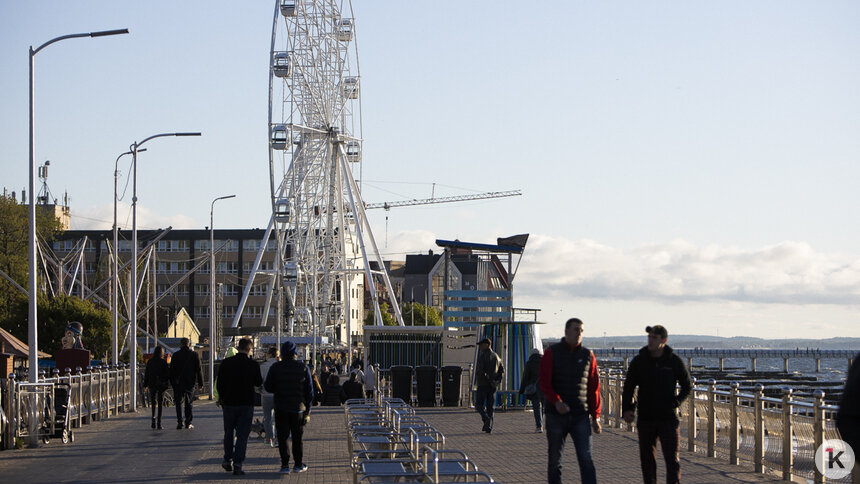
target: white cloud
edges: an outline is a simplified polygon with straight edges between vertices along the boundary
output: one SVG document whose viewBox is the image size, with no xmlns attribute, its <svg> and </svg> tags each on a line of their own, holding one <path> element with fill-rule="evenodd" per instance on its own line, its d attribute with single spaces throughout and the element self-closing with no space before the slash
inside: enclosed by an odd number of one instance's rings
<svg viewBox="0 0 860 484">
<path fill-rule="evenodd" d="M 624 250 L 600 244 L 589 239 L 574 240 L 533 234 L 529 241 L 517 280 L 520 295 L 630 300 L 683 301 L 728 301 L 789 304 L 824 304 L 851 305 L 860 303 L 860 258 L 816 252 L 808 243 L 790 241 L 754 249 L 745 249 L 712 245 L 701 247 L 679 240 Z"/>
<path fill-rule="evenodd" d="M 204 226 L 192 218 L 182 214 L 166 215 L 157 214 L 143 206 L 137 205 L 137 225 L 139 229 L 151 229 L 171 227 L 175 229 L 198 229 Z M 75 211 L 71 212 L 71 229 L 76 230 L 106 230 L 112 228 L 113 220 L 113 205 L 101 205 L 89 207 L 79 212 Z M 120 202 L 117 208 L 118 226 L 123 229 L 130 229 L 132 224 L 131 206 Z"/>
</svg>

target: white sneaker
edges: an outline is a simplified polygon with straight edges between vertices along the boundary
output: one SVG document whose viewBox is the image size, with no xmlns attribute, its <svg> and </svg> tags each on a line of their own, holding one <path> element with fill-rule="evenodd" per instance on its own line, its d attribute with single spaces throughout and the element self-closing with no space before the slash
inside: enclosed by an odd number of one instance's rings
<svg viewBox="0 0 860 484">
<path fill-rule="evenodd" d="M 297 473 L 300 473 L 306 471 L 308 468 L 309 467 L 305 464 L 300 465 L 302 466 L 297 466 L 293 468 L 293 471 Z"/>
<path fill-rule="evenodd" d="M 535 432 L 538 433 L 542 433 L 543 431 L 542 427 L 536 427 L 536 428 Z"/>
</svg>

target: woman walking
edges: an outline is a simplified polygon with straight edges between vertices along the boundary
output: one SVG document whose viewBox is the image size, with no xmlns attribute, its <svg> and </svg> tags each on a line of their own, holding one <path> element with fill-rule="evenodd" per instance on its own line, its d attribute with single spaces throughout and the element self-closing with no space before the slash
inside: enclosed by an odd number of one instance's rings
<svg viewBox="0 0 860 484">
<path fill-rule="evenodd" d="M 151 428 L 163 429 L 161 422 L 162 412 L 164 397 L 164 391 L 168 388 L 169 382 L 169 366 L 163 355 L 163 347 L 157 346 L 154 351 L 153 355 L 147 363 L 144 376 L 144 391 L 148 390 L 152 409 L 152 415 Z"/>
<path fill-rule="evenodd" d="M 544 398 L 539 386 L 539 379 L 540 363 L 542 356 L 539 349 L 534 348 L 531 352 L 531 355 L 526 363 L 521 380 L 521 385 L 519 393 L 526 396 L 526 398 L 532 401 L 533 406 L 536 430 L 539 433 L 543 431 L 543 420 L 542 403 Z"/>
</svg>

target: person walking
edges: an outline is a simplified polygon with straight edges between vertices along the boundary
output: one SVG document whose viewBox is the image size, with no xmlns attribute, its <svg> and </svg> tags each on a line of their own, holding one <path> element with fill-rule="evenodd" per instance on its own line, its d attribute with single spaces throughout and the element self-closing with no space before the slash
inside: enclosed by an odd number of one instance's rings
<svg viewBox="0 0 860 484">
<path fill-rule="evenodd" d="M 666 482 L 670 484 L 679 483 L 681 474 L 679 454 L 680 442 L 678 408 L 691 392 L 692 384 L 688 369 L 680 357 L 667 345 L 668 335 L 666 328 L 660 325 L 645 327 L 648 334 L 647 343 L 633 359 L 630 363 L 623 387 L 622 402 L 622 417 L 628 423 L 632 423 L 638 413 L 637 426 L 639 438 L 639 452 L 643 479 L 646 484 L 657 484 L 656 454 L 656 442 L 659 437 L 667 471 Z M 638 391 L 634 402 L 634 391 L 638 386 Z M 676 393 L 676 388 L 679 384 L 681 390 Z"/>
<path fill-rule="evenodd" d="M 363 387 L 359 379 L 359 373 L 353 370 L 350 374 L 349 380 L 343 384 L 343 390 L 345 394 L 347 399 L 364 399 L 364 394 Z"/>
<path fill-rule="evenodd" d="M 376 372 L 372 363 L 372 361 L 368 366 L 365 372 L 364 379 L 364 383 L 365 397 L 369 399 L 374 398 L 376 389 Z"/>
<path fill-rule="evenodd" d="M 187 428 L 192 429 L 193 403 L 195 384 L 202 387 L 203 381 L 201 367 L 198 355 L 189 348 L 190 340 L 186 338 L 180 338 L 180 349 L 172 355 L 170 367 L 170 380 L 173 388 L 177 419 L 177 429 Z M 183 419 L 183 409 L 185 414 Z"/>
<path fill-rule="evenodd" d="M 327 383 L 324 388 L 324 396 L 321 405 L 324 406 L 338 406 L 346 401 L 346 395 L 342 387 L 339 383 L 339 377 L 335 374 L 331 374 Z"/>
<path fill-rule="evenodd" d="M 261 403 L 263 414 L 263 426 L 265 434 L 266 444 L 271 446 L 275 446 L 277 441 L 274 424 L 274 396 L 263 387 L 261 390 Z M 264 382 L 270 369 L 278 360 L 278 351 L 277 347 L 273 346 L 267 350 L 267 360 L 260 365 L 261 376 Z"/>
<path fill-rule="evenodd" d="M 157 345 L 152 356 L 146 365 L 144 376 L 144 391 L 149 393 L 150 406 L 152 407 L 152 415 L 151 428 L 160 430 L 164 428 L 161 423 L 164 398 L 164 393 L 168 388 L 170 379 L 169 372 L 169 366 L 163 355 L 163 348 Z"/>
<path fill-rule="evenodd" d="M 548 445 L 548 460 L 547 475 L 549 484 L 561 483 L 562 459 L 566 438 L 569 433 L 575 447 L 582 484 L 597 484 L 596 472 L 592 456 L 592 433 L 601 434 L 599 418 L 601 410 L 600 385 L 596 359 L 592 351 L 582 346 L 583 322 L 577 318 L 569 318 L 565 324 L 565 335 L 560 342 L 547 347 L 540 363 L 540 389 L 546 400 L 546 434 Z"/>
<path fill-rule="evenodd" d="M 478 342 L 479 351 L 475 368 L 476 380 L 477 385 L 475 406 L 483 421 L 483 431 L 491 434 L 493 426 L 493 418 L 496 390 L 503 377 L 504 369 L 499 356 L 491 348 L 491 342 L 487 337 Z"/>
<path fill-rule="evenodd" d="M 524 395 L 532 402 L 534 415 L 536 432 L 539 433 L 543 431 L 543 411 L 542 407 L 543 395 L 539 388 L 540 364 L 542 356 L 539 349 L 535 348 L 531 351 L 530 356 L 525 365 L 522 376 L 519 394 Z"/>
<path fill-rule="evenodd" d="M 238 341 L 237 354 L 224 360 L 219 368 L 217 382 L 221 408 L 223 413 L 224 441 L 224 459 L 221 466 L 228 471 L 232 471 L 234 475 L 245 475 L 242 466 L 245 459 L 247 442 L 253 417 L 256 386 L 260 387 L 263 383 L 259 364 L 249 356 L 254 348 L 251 339 L 243 338 Z"/>
<path fill-rule="evenodd" d="M 306 471 L 308 467 L 303 460 L 303 447 L 302 440 L 304 427 L 309 421 L 312 402 L 314 398 L 313 379 L 310 369 L 302 362 L 297 359 L 296 345 L 290 341 L 285 341 L 281 347 L 282 360 L 274 364 L 269 371 L 264 386 L 274 397 L 277 442 L 281 464 L 280 474 L 290 474 L 290 450 L 287 437 L 292 441 L 293 471 L 298 473 Z"/>
</svg>

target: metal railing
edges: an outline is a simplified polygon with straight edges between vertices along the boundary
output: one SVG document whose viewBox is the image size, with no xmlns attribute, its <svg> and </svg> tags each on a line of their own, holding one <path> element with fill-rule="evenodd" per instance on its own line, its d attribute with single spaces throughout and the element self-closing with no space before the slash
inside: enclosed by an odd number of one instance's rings
<svg viewBox="0 0 860 484">
<path fill-rule="evenodd" d="M 815 390 L 812 400 L 793 399 L 791 388 L 783 388 L 782 398 L 765 397 L 763 385 L 756 385 L 754 393 L 740 393 L 736 382 L 731 383 L 728 390 L 718 389 L 714 379 L 696 383 L 695 379 L 690 396 L 679 408 L 681 445 L 690 451 L 701 452 L 710 457 L 727 460 L 731 464 L 747 463 L 753 466 L 756 472 L 775 472 L 781 475 L 783 480 L 791 480 L 793 476 L 810 479 L 817 483 L 824 482 L 824 477 L 816 470 L 814 460 L 816 450 L 824 440 L 840 438 L 835 425 L 835 417 L 838 407 L 824 403 L 824 391 Z M 622 418 L 621 399 L 625 373 L 619 370 L 601 371 L 602 420 L 605 426 L 634 430 L 635 425 L 625 423 Z M 854 476 L 829 482 L 859 482 L 856 466 Z"/>
<path fill-rule="evenodd" d="M 58 369 L 54 369 L 50 378 L 41 370 L 38 384 L 17 380 L 15 374 L 9 374 L 2 392 L 2 412 L 0 412 L 0 448 L 7 449 L 15 445 L 16 439 L 31 437 L 32 428 L 36 428 L 40 439 L 54 434 L 57 417 L 54 412 L 58 386 L 62 386 L 68 389 L 68 401 L 69 417 L 64 424 L 68 429 L 75 428 L 131 410 L 131 373 L 128 365 L 122 364 L 116 366 L 101 366 L 82 368 L 78 367 L 73 371 L 67 368 L 65 374 L 61 375 Z M 30 425 L 34 418 L 37 422 L 36 426 Z"/>
</svg>

